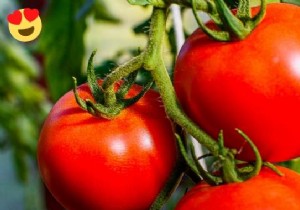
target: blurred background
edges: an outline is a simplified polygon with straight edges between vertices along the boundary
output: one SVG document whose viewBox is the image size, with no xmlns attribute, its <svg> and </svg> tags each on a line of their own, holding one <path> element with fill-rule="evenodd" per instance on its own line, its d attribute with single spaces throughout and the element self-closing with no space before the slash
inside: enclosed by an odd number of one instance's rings
<svg viewBox="0 0 300 210">
<path fill-rule="evenodd" d="M 148 25 L 151 12 L 151 7 L 130 6 L 125 0 L 38 0 L 0 0 L 0 139 L 0 210 L 56 210 L 61 209 L 46 191 L 40 179 L 36 162 L 36 147 L 41 126 L 47 114 L 57 99 L 72 88 L 72 76 L 76 76 L 80 84 L 86 81 L 85 71 L 88 58 L 92 51 L 97 49 L 97 54 L 94 61 L 96 71 L 99 76 L 104 76 L 117 65 L 135 55 L 140 49 L 144 48 L 147 40 Z M 8 31 L 7 15 L 18 9 L 27 7 L 39 9 L 42 22 L 42 32 L 36 40 L 28 43 L 23 43 L 15 40 Z M 167 66 L 171 73 L 176 52 L 173 27 L 170 19 L 165 44 L 165 56 Z M 184 26 L 185 34 L 190 34 L 196 27 L 195 22 L 188 11 L 183 13 Z M 177 199 L 184 192 L 184 186 L 179 192 L 175 194 L 165 208 L 172 209 Z M 297 170 L 297 160 L 284 164 Z M 143 83 L 145 75 L 140 75 L 138 82 Z"/>
</svg>

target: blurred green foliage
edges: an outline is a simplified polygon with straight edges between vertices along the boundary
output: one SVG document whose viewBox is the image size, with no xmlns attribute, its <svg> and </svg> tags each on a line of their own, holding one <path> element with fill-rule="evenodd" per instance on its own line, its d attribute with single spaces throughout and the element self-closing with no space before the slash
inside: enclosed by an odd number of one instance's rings
<svg viewBox="0 0 300 210">
<path fill-rule="evenodd" d="M 45 92 L 35 82 L 38 76 L 38 69 L 37 64 L 29 53 L 20 45 L 11 40 L 8 39 L 0 32 L 0 64 L 1 68 L 0 91 L 0 148 L 3 149 L 9 148 L 13 150 L 15 164 L 17 173 L 20 180 L 25 181 L 27 177 L 27 157 L 35 158 L 36 144 L 38 137 L 41 123 L 48 111 L 48 103 L 45 96 Z"/>
<path fill-rule="evenodd" d="M 83 54 L 84 54 L 84 46 L 83 35 L 86 28 L 85 14 L 77 15 L 84 2 L 83 0 L 74 1 L 70 0 L 61 0 L 59 1 L 51 1 L 43 19 L 43 29 L 39 39 L 38 48 L 39 52 L 45 57 L 44 62 L 46 80 L 49 90 L 51 99 L 55 101 L 71 88 L 72 82 L 71 75 L 80 78 L 81 74 Z"/>
<path fill-rule="evenodd" d="M 62 0 L 58 1 L 50 1 L 47 9 L 43 18 L 43 29 L 38 42 L 38 51 L 45 57 L 44 64 L 47 87 L 49 87 L 50 97 L 54 102 L 71 89 L 73 81 L 71 78 L 72 76 L 76 77 L 79 83 L 84 82 L 83 70 L 83 61 L 85 50 L 84 35 L 87 27 L 86 20 L 92 13 L 93 18 L 97 20 L 103 20 L 115 23 L 119 23 L 119 20 L 108 12 L 106 5 L 104 1 L 84 0 L 79 0 L 75 1 L 69 0 Z"/>
<path fill-rule="evenodd" d="M 26 44 L 16 42 L 8 33 L 2 32 L 7 30 L 4 19 L 0 19 L 0 42 L 0 67 L 1 71 L 0 84 L 0 150 L 11 150 L 13 155 L 14 165 L 16 169 L 16 173 L 21 181 L 26 181 L 28 168 L 28 159 L 35 161 L 36 149 L 39 133 L 42 123 L 51 106 L 59 97 L 72 88 L 72 76 L 77 77 L 79 84 L 86 81 L 84 61 L 86 46 L 84 38 L 88 26 L 87 22 L 89 18 L 116 24 L 120 23 L 120 20 L 109 12 L 114 9 L 110 7 L 109 0 L 51 0 L 53 1 L 42 1 L 47 3 L 43 10 L 42 17 L 43 27 L 42 32 L 38 40 L 32 43 Z M 95 67 L 96 73 L 99 77 L 103 77 L 108 74 L 111 70 L 122 63 L 124 57 L 133 56 L 137 55 L 139 49 L 120 49 L 112 57 L 102 61 Z M 173 28 L 170 26 L 167 32 L 168 49 L 167 50 L 171 57 L 169 68 L 171 71 L 174 64 L 176 55 L 176 48 Z M 142 35 L 146 36 L 149 28 L 149 19 L 147 18 L 135 26 L 132 30 L 138 36 Z M 137 79 L 138 83 L 143 84 L 149 80 L 149 72 L 141 70 Z M 300 160 L 289 161 L 283 164 L 300 172 Z M 300 0 L 286 0 L 298 4 Z M 170 205 L 173 206 L 175 201 L 178 200 L 177 195 L 172 200 L 176 200 Z M 27 0 L 19 0 L 20 6 Z M 44 83 L 38 83 L 44 75 Z M 36 57 L 37 53 L 40 57 L 37 61 Z M 186 190 L 183 186 L 181 193 Z M 228 0 L 235 5 L 235 1 Z M 19 4 L 14 6 L 18 8 Z"/>
</svg>

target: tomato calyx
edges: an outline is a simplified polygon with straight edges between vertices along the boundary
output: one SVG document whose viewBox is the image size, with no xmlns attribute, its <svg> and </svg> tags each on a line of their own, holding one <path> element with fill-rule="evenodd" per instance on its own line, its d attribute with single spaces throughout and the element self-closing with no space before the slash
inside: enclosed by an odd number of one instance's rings
<svg viewBox="0 0 300 210">
<path fill-rule="evenodd" d="M 87 78 L 89 87 L 93 96 L 93 100 L 89 99 L 82 99 L 79 95 L 77 89 L 77 81 L 75 77 L 73 77 L 74 85 L 73 90 L 76 101 L 79 106 L 91 114 L 97 117 L 102 117 L 107 119 L 111 119 L 116 117 L 122 110 L 138 101 L 151 87 L 153 83 L 152 81 L 148 82 L 140 92 L 135 96 L 131 98 L 125 98 L 128 92 L 134 83 L 135 80 L 138 73 L 138 71 L 134 71 L 126 76 L 119 86 L 116 91 L 113 85 L 113 89 L 107 91 L 99 82 L 94 72 L 93 61 L 96 51 L 93 51 L 90 57 L 88 62 L 87 73 Z"/>
<path fill-rule="evenodd" d="M 246 164 L 246 166 L 240 167 L 239 168 L 239 163 L 243 163 L 242 162 L 235 159 L 235 156 L 238 152 L 235 150 L 229 150 L 232 152 L 227 153 L 224 150 L 225 146 L 224 145 L 223 132 L 221 131 L 219 135 L 218 142 L 219 142 L 220 152 L 219 161 L 221 162 L 221 166 L 222 176 L 225 183 L 240 182 L 244 181 L 253 177 L 259 174 L 260 171 L 263 164 L 261 156 L 258 149 L 247 135 L 240 130 L 236 128 L 236 132 L 241 135 L 248 144 L 249 144 L 255 155 L 255 159 L 254 163 Z"/>
<path fill-rule="evenodd" d="M 274 165 L 268 162 L 263 162 L 258 149 L 249 137 L 245 133 L 238 129 L 236 129 L 236 132 L 243 137 L 245 141 L 249 144 L 252 149 L 255 156 L 255 162 L 247 162 L 238 160 L 234 157 L 239 153 L 236 149 L 229 149 L 224 146 L 224 139 L 222 130 L 219 134 L 218 141 L 219 151 L 217 157 L 211 154 L 207 154 L 200 157 L 196 156 L 194 148 L 192 144 L 188 145 L 191 152 L 191 159 L 189 156 L 187 150 L 188 149 L 183 143 L 179 136 L 177 136 L 177 142 L 180 149 L 182 155 L 188 166 L 189 170 L 189 174 L 192 179 L 196 182 L 203 180 L 207 183 L 213 186 L 229 183 L 242 182 L 252 178 L 258 175 L 263 165 L 272 169 L 276 173 L 281 176 L 282 174 L 278 171 Z M 200 159 L 205 158 L 210 156 L 214 156 L 215 160 L 215 164 L 212 165 L 219 166 L 216 168 L 216 172 L 207 172 L 199 162 Z"/>
<path fill-rule="evenodd" d="M 250 4 L 250 0 L 243 0 L 239 1 L 238 8 L 235 10 L 231 10 L 223 0 L 217 0 L 210 3 L 212 11 L 208 13 L 211 18 L 216 25 L 220 29 L 211 29 L 201 21 L 197 13 L 196 6 L 196 0 L 192 0 L 192 7 L 193 13 L 198 24 L 201 29 L 210 37 L 216 40 L 221 41 L 225 41 L 242 40 L 246 38 L 262 20 L 264 18 L 266 10 L 266 0 L 261 0 L 260 8 L 257 14 L 252 16 Z"/>
</svg>

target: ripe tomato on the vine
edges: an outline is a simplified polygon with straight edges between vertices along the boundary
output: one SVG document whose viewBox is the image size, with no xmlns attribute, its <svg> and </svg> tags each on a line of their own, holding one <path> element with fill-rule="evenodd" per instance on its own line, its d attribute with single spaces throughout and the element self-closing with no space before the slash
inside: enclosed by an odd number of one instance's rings
<svg viewBox="0 0 300 210">
<path fill-rule="evenodd" d="M 285 176 L 280 176 L 270 169 L 263 167 L 259 175 L 241 183 L 234 183 L 217 186 L 210 186 L 205 183 L 201 183 L 192 188 L 179 202 L 175 210 L 200 210 L 198 209 L 213 210 L 219 209 L 226 210 L 263 210 L 267 209 L 280 210 L 299 210 L 300 206 L 300 175 L 292 170 L 282 167 L 277 167 Z"/>
<path fill-rule="evenodd" d="M 274 3 L 267 6 L 266 16 L 248 37 L 241 41 L 221 42 L 213 40 L 207 36 L 198 28 L 187 40 L 181 50 L 177 60 L 174 75 L 174 86 L 181 104 L 189 116 L 202 128 L 216 139 L 220 130 L 224 131 L 225 146 L 238 149 L 241 153 L 238 157 L 244 160 L 253 160 L 254 156 L 249 145 L 245 144 L 244 139 L 235 131 L 236 127 L 246 133 L 257 146 L 262 156 L 263 160 L 276 162 L 288 160 L 300 156 L 300 43 L 300 21 L 296 21 L 300 18 L 300 7 L 294 5 L 281 3 Z"/>
<path fill-rule="evenodd" d="M 167 117 L 157 92 L 150 90 L 138 102 L 122 111 L 115 119 L 109 120 L 92 116 L 77 105 L 73 92 L 69 92 L 60 99 L 53 107 L 43 126 L 38 144 L 38 163 L 42 178 L 50 192 L 65 208 L 74 210 L 95 209 L 115 210 L 119 209 L 126 210 L 136 210 L 148 209 L 168 179 L 175 165 L 177 154 L 176 142 L 171 122 Z M 89 87 L 85 84 L 78 87 L 79 97 L 92 99 Z M 142 88 L 136 85 L 129 91 L 128 96 L 135 96 Z"/>
</svg>

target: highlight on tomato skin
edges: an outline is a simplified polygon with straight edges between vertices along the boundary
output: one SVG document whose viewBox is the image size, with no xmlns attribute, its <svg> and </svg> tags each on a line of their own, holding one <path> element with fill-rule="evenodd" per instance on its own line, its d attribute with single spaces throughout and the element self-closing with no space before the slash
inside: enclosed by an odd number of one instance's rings
<svg viewBox="0 0 300 210">
<path fill-rule="evenodd" d="M 260 151 L 263 160 L 273 162 L 280 162 L 292 159 L 300 156 L 299 132 L 300 106 L 300 85 L 299 68 L 297 64 L 300 59 L 300 21 L 296 21 L 300 15 L 300 6 L 282 3 L 272 3 L 267 6 L 267 13 L 263 20 L 245 40 L 230 42 L 221 42 L 213 40 L 207 36 L 200 30 L 196 30 L 186 41 L 181 50 L 177 59 L 174 74 L 174 86 L 180 103 L 190 118 L 208 133 L 216 139 L 220 130 L 223 130 L 225 145 L 230 148 L 234 148 L 241 152 L 238 158 L 247 161 L 255 159 L 253 153 L 249 145 L 245 141 L 234 129 L 238 128 L 247 134 Z"/>
<path fill-rule="evenodd" d="M 176 141 L 174 136 L 172 124 L 166 116 L 164 109 L 161 103 L 157 92 L 150 90 L 138 102 L 122 111 L 120 115 L 112 120 L 95 117 L 83 110 L 77 105 L 73 92 L 68 92 L 55 104 L 43 126 L 38 144 L 38 163 L 42 179 L 51 193 L 65 208 L 74 210 L 91 209 L 111 209 L 115 210 L 148 209 L 170 176 L 175 164 L 177 157 Z M 78 87 L 79 95 L 83 98 L 92 98 L 89 88 L 85 84 Z M 135 84 L 127 96 L 133 97 L 143 88 Z"/>
<path fill-rule="evenodd" d="M 174 210 L 200 210 L 198 209 L 213 210 L 219 209 L 226 210 L 263 210 L 267 209 L 278 210 L 299 210 L 300 204 L 300 175 L 294 171 L 283 167 L 277 167 L 285 176 L 280 176 L 269 168 L 264 167 L 259 175 L 244 182 L 240 183 L 234 183 L 217 186 L 210 186 L 205 183 L 201 183 L 190 189 L 179 202 Z"/>
</svg>

